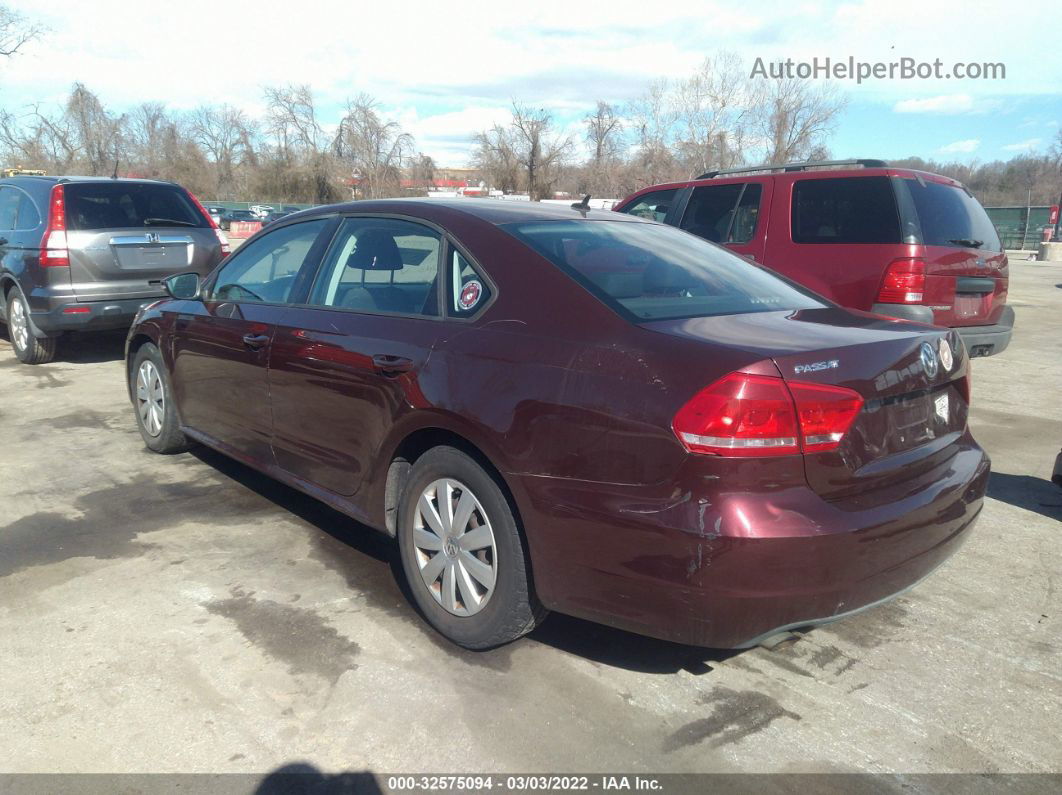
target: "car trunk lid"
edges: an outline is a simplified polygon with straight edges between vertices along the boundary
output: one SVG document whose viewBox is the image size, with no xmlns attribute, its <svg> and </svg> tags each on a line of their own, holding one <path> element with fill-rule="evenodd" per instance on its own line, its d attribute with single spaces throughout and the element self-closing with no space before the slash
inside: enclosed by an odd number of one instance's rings
<svg viewBox="0 0 1062 795">
<path fill-rule="evenodd" d="M 644 323 L 652 330 L 747 350 L 751 363 L 770 360 L 785 381 L 838 386 L 856 391 L 865 403 L 836 450 L 803 454 L 808 484 L 825 498 L 842 498 L 917 476 L 935 465 L 966 428 L 968 406 L 965 355 L 955 332 L 833 308 L 783 312 L 769 312 Z"/>
</svg>

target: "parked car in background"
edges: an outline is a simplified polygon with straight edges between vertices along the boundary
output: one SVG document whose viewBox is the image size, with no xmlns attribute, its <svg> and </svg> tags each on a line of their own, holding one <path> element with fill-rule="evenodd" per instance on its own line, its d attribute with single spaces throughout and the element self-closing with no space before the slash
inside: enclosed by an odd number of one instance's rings
<svg viewBox="0 0 1062 795">
<path fill-rule="evenodd" d="M 289 211 L 272 211 L 265 216 L 262 220 L 264 226 L 274 223 L 279 220 L 286 217 L 292 213 Z"/>
<path fill-rule="evenodd" d="M 882 160 L 850 160 L 764 166 L 709 172 L 694 180 L 647 187 L 624 200 L 616 210 L 674 225 L 761 263 L 843 306 L 956 329 L 973 356 L 993 355 L 1006 349 L 1011 338 L 1015 312 L 1006 303 L 1009 278 L 1008 262 L 995 229 L 982 207 L 961 183 L 940 175 L 890 167 Z"/>
<path fill-rule="evenodd" d="M 670 227 L 614 212 L 476 199 L 361 201 L 310 210 L 280 221 L 249 239 L 205 280 L 191 273 L 167 281 L 172 298 L 143 309 L 128 336 L 128 390 L 145 445 L 163 454 L 203 442 L 397 538 L 404 575 L 427 621 L 453 642 L 476 649 L 505 643 L 533 629 L 547 608 L 674 641 L 718 647 L 746 647 L 786 629 L 831 621 L 889 598 L 920 580 L 956 550 L 981 509 L 990 466 L 968 427 L 969 361 L 955 332 L 842 309 L 721 248 Z"/>
<path fill-rule="evenodd" d="M 211 218 L 220 229 L 220 224 L 222 216 L 225 214 L 226 210 L 224 207 L 208 206 L 206 209 Z"/>
<path fill-rule="evenodd" d="M 252 205 L 249 209 L 254 216 L 259 219 L 263 219 L 271 213 L 275 211 L 275 208 L 269 205 Z"/>
<path fill-rule="evenodd" d="M 261 219 L 249 210 L 237 209 L 228 209 L 222 214 L 219 226 L 222 230 L 229 231 L 233 222 L 251 222 L 260 221 Z"/>
<path fill-rule="evenodd" d="M 196 199 L 180 185 L 159 181 L 91 177 L 17 176 L 0 180 L 0 318 L 6 323 L 15 354 L 23 363 L 38 364 L 52 360 L 57 339 L 63 332 L 127 327 L 140 307 L 164 295 L 160 281 L 176 272 L 191 270 L 206 275 L 228 252 L 228 242 Z"/>
</svg>

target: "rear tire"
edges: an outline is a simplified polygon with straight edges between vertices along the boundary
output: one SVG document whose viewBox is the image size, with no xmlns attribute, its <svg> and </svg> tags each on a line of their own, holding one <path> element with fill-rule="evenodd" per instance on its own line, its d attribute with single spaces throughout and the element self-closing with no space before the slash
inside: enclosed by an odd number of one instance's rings
<svg viewBox="0 0 1062 795">
<path fill-rule="evenodd" d="M 423 454 L 414 464 L 400 501 L 398 535 L 403 570 L 415 601 L 429 623 L 452 642 L 469 649 L 487 649 L 508 643 L 531 631 L 547 614 L 534 595 L 528 560 L 512 508 L 496 480 L 468 455 L 452 447 L 436 447 Z"/>
<path fill-rule="evenodd" d="M 137 350 L 130 373 L 131 391 L 138 428 L 147 447 L 160 454 L 170 454 L 186 451 L 191 446 L 187 438 L 180 429 L 168 374 L 160 351 L 153 343 L 145 343 Z"/>
<path fill-rule="evenodd" d="M 29 309 L 22 294 L 17 288 L 13 288 L 8 298 L 6 317 L 9 337 L 16 356 L 22 363 L 34 365 L 47 363 L 54 360 L 57 338 L 36 337 L 30 324 Z"/>
</svg>

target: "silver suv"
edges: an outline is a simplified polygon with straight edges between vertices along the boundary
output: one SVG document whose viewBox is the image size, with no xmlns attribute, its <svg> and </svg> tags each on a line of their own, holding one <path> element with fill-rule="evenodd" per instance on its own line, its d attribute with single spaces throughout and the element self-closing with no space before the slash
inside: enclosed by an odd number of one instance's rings
<svg viewBox="0 0 1062 795">
<path fill-rule="evenodd" d="M 7 324 L 10 340 L 19 359 L 26 364 L 45 363 L 54 357 L 56 340 L 63 332 L 128 328 L 140 307 L 164 296 L 160 280 L 179 272 L 195 271 L 205 276 L 230 251 L 227 239 L 195 197 L 178 184 L 150 180 L 80 177 L 16 176 L 0 180 L 0 319 Z"/>
</svg>

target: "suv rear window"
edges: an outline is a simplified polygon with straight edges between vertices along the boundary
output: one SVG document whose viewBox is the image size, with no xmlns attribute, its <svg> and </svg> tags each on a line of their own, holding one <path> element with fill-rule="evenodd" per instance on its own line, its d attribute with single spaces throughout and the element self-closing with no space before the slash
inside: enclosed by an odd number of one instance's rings
<svg viewBox="0 0 1062 795">
<path fill-rule="evenodd" d="M 653 224 L 581 220 L 565 220 L 508 224 L 501 227 L 563 270 L 608 305 L 633 322 L 798 309 L 822 308 L 824 304 L 799 288 L 721 248 L 672 227 Z"/>
<path fill-rule="evenodd" d="M 115 182 L 111 183 L 66 183 L 64 190 L 66 208 L 67 228 L 73 231 L 84 231 L 119 228 L 158 227 L 209 227 L 209 223 L 181 187 L 157 184 Z"/>
<path fill-rule="evenodd" d="M 916 239 L 927 245 L 981 248 L 985 250 L 1000 251 L 1002 247 L 995 228 L 981 204 L 964 190 L 956 186 L 932 181 L 905 177 L 895 179 L 902 206 L 914 208 L 916 219 L 907 219 Z M 912 202 L 907 205 L 904 191 Z"/>
<path fill-rule="evenodd" d="M 889 177 L 866 177 L 800 180 L 793 185 L 792 220 L 792 240 L 797 243 L 836 244 L 871 243 L 901 243 L 899 216 Z"/>
</svg>

